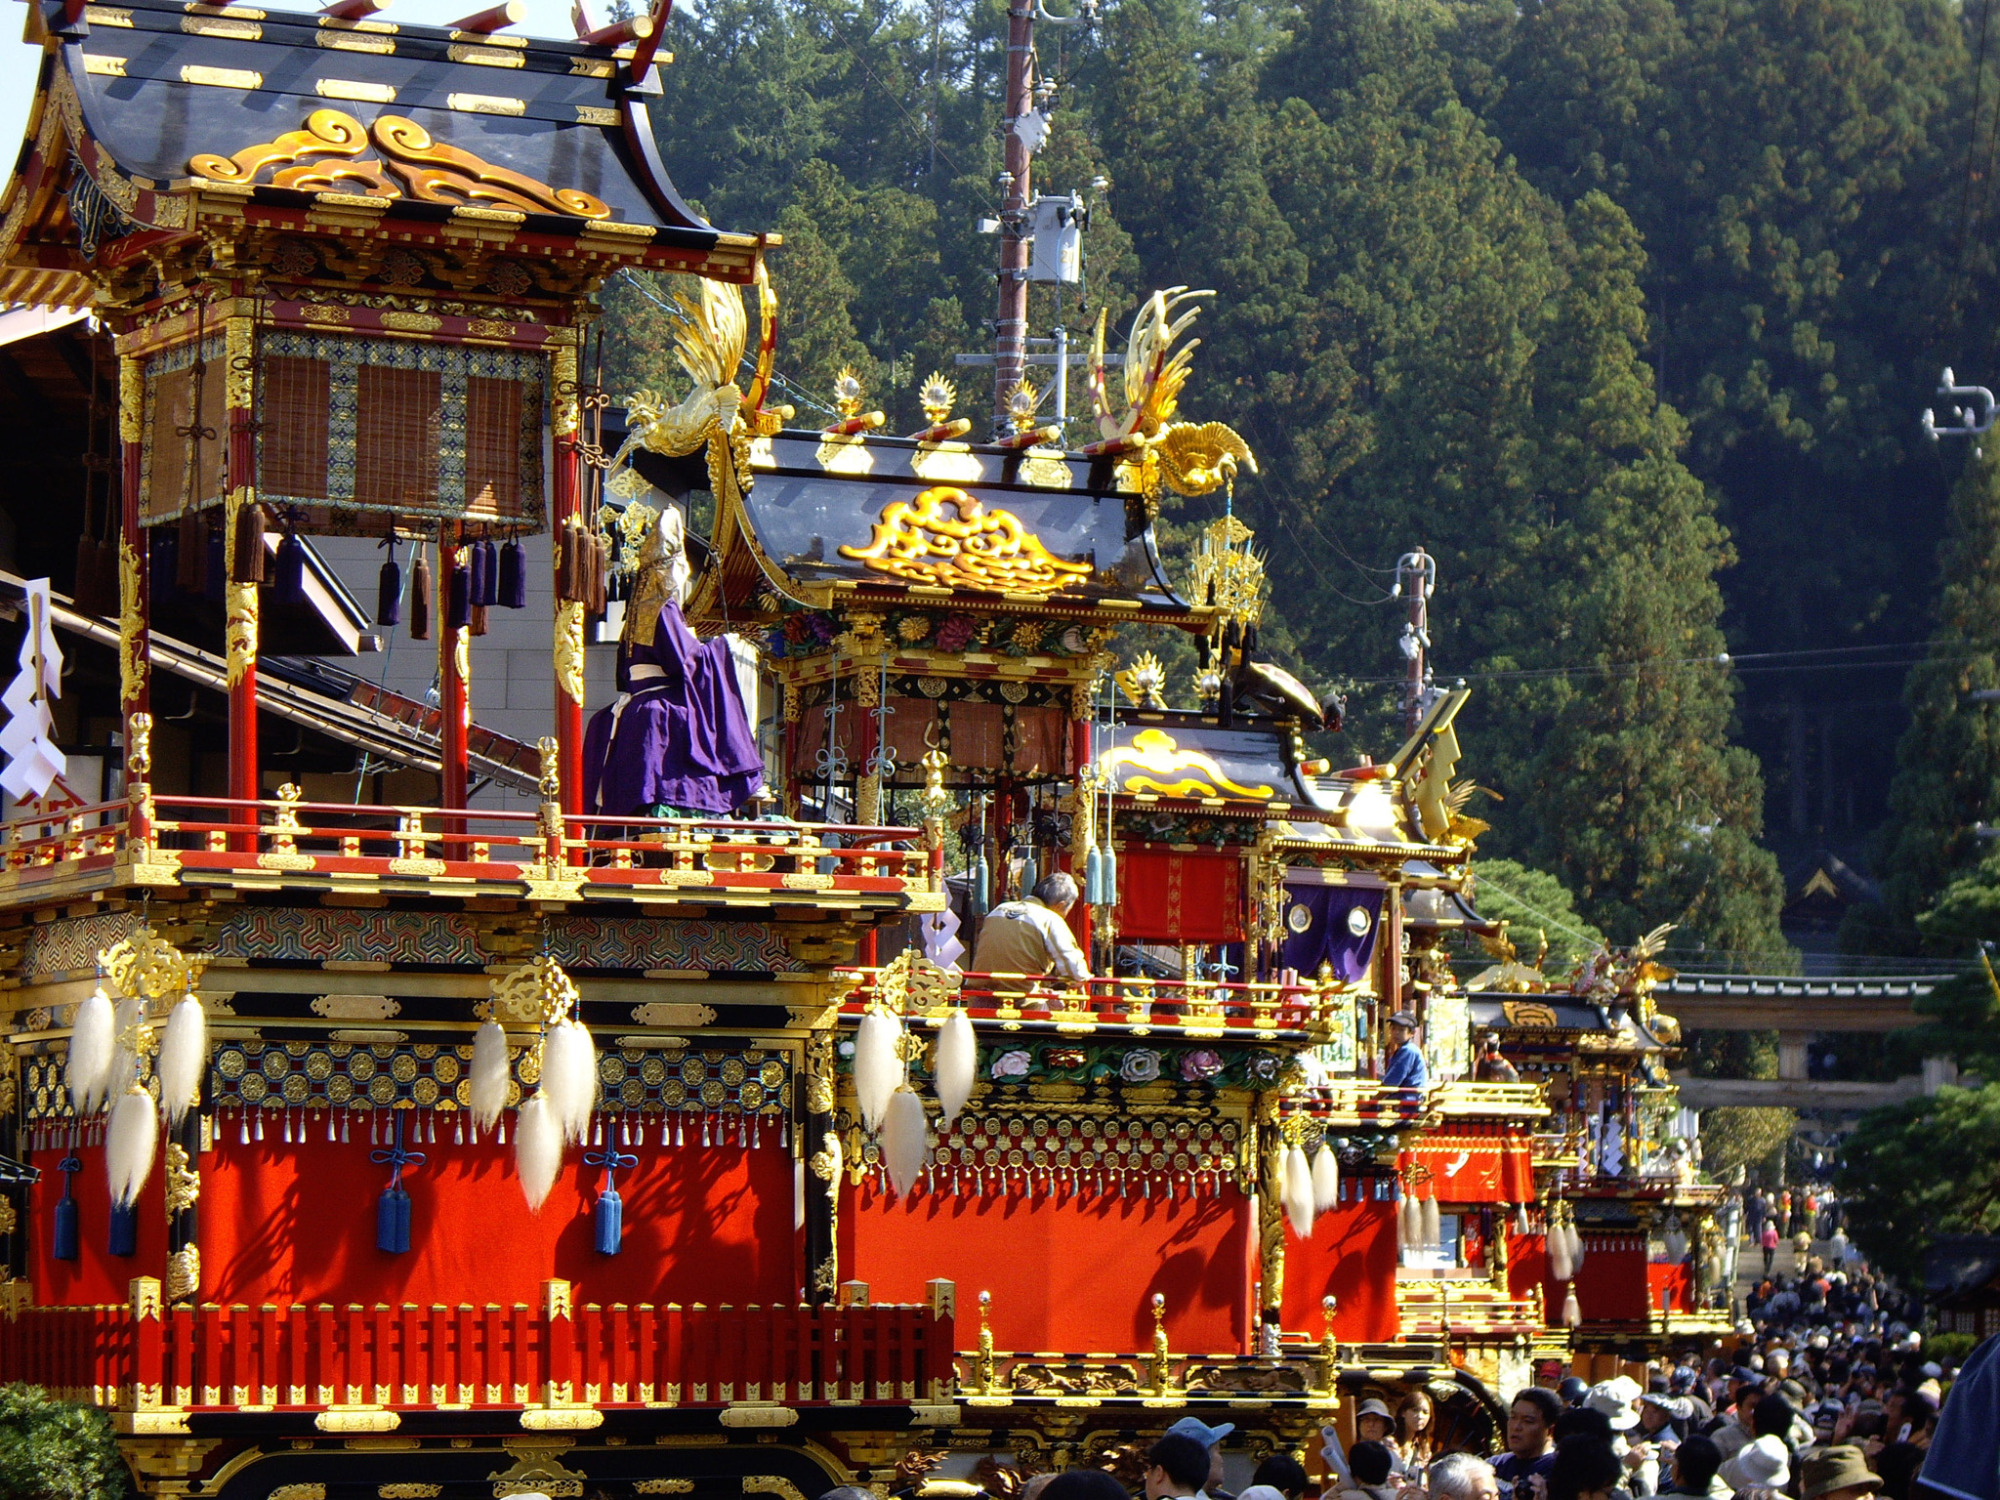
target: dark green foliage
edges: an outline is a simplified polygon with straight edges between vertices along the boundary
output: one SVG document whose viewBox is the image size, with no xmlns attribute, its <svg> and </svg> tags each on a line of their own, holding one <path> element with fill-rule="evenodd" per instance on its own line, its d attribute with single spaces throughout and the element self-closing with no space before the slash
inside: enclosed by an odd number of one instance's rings
<svg viewBox="0 0 2000 1500">
<path fill-rule="evenodd" d="M 99 1409 L 53 1400 L 42 1388 L 19 1385 L 0 1386 L 0 1500 L 124 1500 L 130 1491 L 129 1472 L 118 1453 L 107 1414 Z"/>
<path fill-rule="evenodd" d="M 1899 749 L 1899 768 L 1891 799 L 1892 821 L 1884 833 L 1884 909 L 1872 915 L 1871 947 L 1964 956 L 1970 935 L 2000 939 L 2000 920 L 1974 920 L 1974 890 L 1991 887 L 1993 872 L 1958 896 L 1952 912 L 1918 918 L 1956 875 L 1970 870 L 1986 848 L 1975 832 L 1976 823 L 2000 816 L 2000 703 L 1974 703 L 1973 692 L 2000 689 L 2000 468 L 1984 457 L 1968 464 L 1952 494 L 1949 530 L 1940 555 L 1944 582 L 1929 659 L 1912 670 L 1905 690 L 1913 721 Z"/>
<path fill-rule="evenodd" d="M 2000 1083 L 1973 1090 L 1947 1087 L 1935 1095 L 1868 1114 L 1846 1140 L 1836 1184 L 1847 1207 L 1850 1232 L 1862 1251 L 1883 1269 L 1913 1285 L 1921 1284 L 1922 1254 L 1936 1234 L 2000 1231 Z"/>
</svg>

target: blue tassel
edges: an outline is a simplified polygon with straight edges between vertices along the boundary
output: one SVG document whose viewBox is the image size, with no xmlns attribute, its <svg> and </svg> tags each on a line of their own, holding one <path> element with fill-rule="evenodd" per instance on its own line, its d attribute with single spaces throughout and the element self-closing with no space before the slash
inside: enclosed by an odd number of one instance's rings
<svg viewBox="0 0 2000 1500">
<path fill-rule="evenodd" d="M 1103 889 L 1103 871 L 1102 850 L 1094 842 L 1088 850 L 1085 872 L 1085 901 L 1087 905 L 1096 906 L 1104 904 Z"/>
<path fill-rule="evenodd" d="M 479 543 L 482 561 L 480 603 L 488 607 L 498 606 L 501 602 L 499 549 L 490 539 Z"/>
<path fill-rule="evenodd" d="M 112 1207 L 108 1228 L 108 1251 L 112 1256 L 129 1257 L 136 1254 L 136 1236 L 137 1210 L 135 1204 L 128 1203 Z"/>
<path fill-rule="evenodd" d="M 377 1220 L 377 1248 L 386 1254 L 406 1254 L 410 1248 L 411 1224 L 411 1201 L 406 1191 L 397 1183 L 384 1190 L 378 1199 Z"/>
<path fill-rule="evenodd" d="M 1106 847 L 1102 857 L 1102 888 L 1103 904 L 1115 906 L 1118 902 L 1117 879 L 1117 857 L 1113 848 Z"/>
<path fill-rule="evenodd" d="M 1037 862 L 1031 851 L 1023 860 L 1020 877 L 1020 893 L 1023 899 L 1029 896 L 1039 882 L 1039 871 Z"/>
<path fill-rule="evenodd" d="M 616 1190 L 615 1171 L 637 1167 L 636 1155 L 619 1152 L 608 1139 L 603 1151 L 584 1153 L 585 1165 L 604 1167 L 604 1180 L 593 1209 L 594 1243 L 599 1254 L 615 1255 L 620 1252 L 622 1241 L 622 1200 Z"/>
<path fill-rule="evenodd" d="M 968 898 L 968 909 L 973 917 L 982 918 L 988 913 L 989 907 L 988 891 L 990 882 L 990 872 L 987 860 L 982 852 L 973 863 Z"/>
<path fill-rule="evenodd" d="M 596 1249 L 601 1255 L 617 1255 L 622 1241 L 622 1201 L 615 1189 L 607 1188 L 599 1194 L 594 1207 L 593 1217 Z"/>
<path fill-rule="evenodd" d="M 389 1145 L 370 1153 L 370 1162 L 391 1167 L 390 1181 L 378 1200 L 377 1217 L 377 1249 L 385 1253 L 396 1254 L 406 1253 L 410 1250 L 412 1218 L 411 1200 L 400 1182 L 405 1167 L 424 1164 L 424 1153 L 406 1151 L 403 1145 L 404 1117 L 401 1112 L 391 1111 Z"/>
<path fill-rule="evenodd" d="M 77 1261 L 80 1257 L 80 1239 L 78 1205 L 73 1196 L 74 1175 L 82 1169 L 82 1161 L 72 1153 L 58 1162 L 58 1168 L 65 1176 L 63 1195 L 55 1206 L 53 1218 L 53 1258 L 57 1260 Z"/>
</svg>

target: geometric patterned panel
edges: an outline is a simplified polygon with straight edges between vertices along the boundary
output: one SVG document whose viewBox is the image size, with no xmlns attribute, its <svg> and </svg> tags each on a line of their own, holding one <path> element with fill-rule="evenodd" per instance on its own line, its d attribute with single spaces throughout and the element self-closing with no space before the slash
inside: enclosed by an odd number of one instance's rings
<svg viewBox="0 0 2000 1500">
<path fill-rule="evenodd" d="M 222 957 L 307 962 L 376 960 L 394 963 L 477 967 L 490 961 L 479 943 L 476 923 L 465 914 L 397 911 L 356 911 L 278 906 L 240 907 L 222 918 L 211 952 Z"/>
<path fill-rule="evenodd" d="M 546 928 L 550 954 L 566 966 L 587 969 L 664 969 L 723 973 L 800 972 L 805 966 L 790 954 L 771 926 L 758 922 L 667 918 L 611 918 L 587 915 L 551 917 Z"/>
<path fill-rule="evenodd" d="M 239 906 L 217 915 L 212 944 L 201 951 L 216 957 L 303 963 L 385 961 L 392 964 L 475 969 L 520 958 L 482 943 L 479 921 L 464 913 L 354 910 L 283 906 Z M 550 917 L 545 928 L 550 955 L 565 966 L 590 971 L 674 970 L 741 974 L 800 973 L 806 966 L 791 955 L 772 926 L 753 921 L 575 915 Z M 34 927 L 27 941 L 25 981 L 93 971 L 100 951 L 130 935 L 141 923 L 135 910 L 56 920 Z"/>
<path fill-rule="evenodd" d="M 96 967 L 99 952 L 127 937 L 140 926 L 141 916 L 136 909 L 60 920 L 35 926 L 29 935 L 24 966 L 24 982 L 32 983 L 57 975 L 92 972 Z"/>
<path fill-rule="evenodd" d="M 407 1043 L 364 1045 L 331 1042 L 230 1039 L 214 1048 L 209 1073 L 209 1097 L 217 1107 L 277 1110 L 291 1108 L 367 1110 L 402 1106 L 450 1111 L 469 1107 L 471 1046 Z M 788 1055 L 758 1048 L 599 1050 L 600 1111 L 656 1114 L 677 1113 L 778 1117 L 789 1112 L 792 1067 Z M 73 1114 L 63 1076 L 67 1053 L 57 1050 L 23 1059 L 24 1111 L 29 1122 L 67 1119 Z M 515 1049 L 509 1108 L 539 1080 L 539 1054 L 531 1047 Z"/>
</svg>

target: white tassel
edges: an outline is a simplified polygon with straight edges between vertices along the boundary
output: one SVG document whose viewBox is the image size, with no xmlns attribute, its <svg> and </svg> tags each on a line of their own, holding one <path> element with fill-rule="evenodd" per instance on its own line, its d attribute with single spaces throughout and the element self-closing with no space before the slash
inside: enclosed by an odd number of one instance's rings
<svg viewBox="0 0 2000 1500">
<path fill-rule="evenodd" d="M 1294 1233 L 1302 1240 L 1310 1239 L 1315 1215 L 1315 1195 L 1312 1169 L 1302 1148 L 1294 1144 L 1286 1151 L 1283 1172 L 1283 1206 L 1286 1217 Z"/>
<path fill-rule="evenodd" d="M 74 1107 L 80 1116 L 93 1114 L 107 1103 L 112 1089 L 112 1068 L 116 1047 L 114 1008 L 101 985 L 88 998 L 78 1004 L 72 1024 L 73 1034 L 69 1045 L 66 1079 Z"/>
<path fill-rule="evenodd" d="M 1434 1193 L 1420 1200 L 1422 1242 L 1428 1246 L 1438 1245 L 1442 1237 L 1440 1209 Z"/>
<path fill-rule="evenodd" d="M 1340 1183 L 1337 1157 L 1331 1147 L 1323 1143 L 1314 1157 L 1312 1167 L 1313 1200 L 1316 1212 L 1327 1212 L 1338 1206 Z"/>
<path fill-rule="evenodd" d="M 200 1000 L 190 992 L 174 1006 L 165 1028 L 158 1056 L 157 1069 L 161 1092 L 161 1106 L 170 1129 L 178 1126 L 190 1107 L 196 1103 L 208 1061 L 208 1047 L 205 1012 Z"/>
<path fill-rule="evenodd" d="M 469 1104 L 477 1129 L 490 1131 L 506 1106 L 510 1080 L 509 1055 L 503 1028 L 497 1022 L 487 1021 L 475 1033 L 470 1069 Z"/>
<path fill-rule="evenodd" d="M 858 1105 L 864 1127 L 872 1132 L 879 1127 L 903 1076 L 903 1065 L 900 1053 L 901 1026 L 897 1020 L 886 1014 L 872 1010 L 862 1017 L 857 1030 L 853 1063 L 853 1073 Z"/>
<path fill-rule="evenodd" d="M 113 1206 L 125 1205 L 136 1199 L 151 1171 L 156 1150 L 159 1126 L 157 1113 L 151 1095 L 135 1083 L 112 1107 L 106 1151 L 106 1169 Z"/>
<path fill-rule="evenodd" d="M 941 1111 L 941 1128 L 948 1128 L 970 1099 L 975 1083 L 977 1045 L 973 1026 L 964 1008 L 954 1008 L 939 1031 L 935 1053 L 935 1088 Z"/>
<path fill-rule="evenodd" d="M 1573 1270 L 1580 1271 L 1585 1259 L 1586 1249 L 1580 1233 L 1572 1222 L 1566 1228 L 1569 1257 Z"/>
<path fill-rule="evenodd" d="M 1562 1308 L 1562 1320 L 1565 1327 L 1574 1329 L 1581 1325 L 1582 1316 L 1579 1302 L 1573 1284 L 1567 1287 Z"/>
<path fill-rule="evenodd" d="M 1573 1278 L 1575 1268 L 1570 1256 L 1567 1237 L 1561 1224 L 1550 1224 L 1546 1234 L 1547 1251 L 1550 1277 L 1559 1282 L 1568 1282 Z"/>
<path fill-rule="evenodd" d="M 899 1197 L 908 1196 L 921 1173 L 928 1155 L 927 1124 L 921 1098 L 906 1086 L 894 1092 L 884 1112 L 880 1136 L 883 1160 L 892 1188 Z"/>
<path fill-rule="evenodd" d="M 586 1027 L 577 1020 L 563 1020 L 549 1030 L 545 1037 L 540 1091 L 561 1123 L 565 1142 L 582 1143 L 587 1136 L 598 1094 L 597 1062 L 594 1044 Z"/>
<path fill-rule="evenodd" d="M 1413 1249 L 1421 1244 L 1421 1214 L 1413 1193 L 1406 1189 L 1399 1204 L 1398 1217 L 1399 1242 L 1405 1249 Z"/>
<path fill-rule="evenodd" d="M 539 1090 L 523 1102 L 517 1113 L 515 1136 L 516 1167 L 530 1212 L 537 1212 L 546 1200 L 561 1169 L 564 1149 L 563 1125 L 545 1091 Z"/>
</svg>

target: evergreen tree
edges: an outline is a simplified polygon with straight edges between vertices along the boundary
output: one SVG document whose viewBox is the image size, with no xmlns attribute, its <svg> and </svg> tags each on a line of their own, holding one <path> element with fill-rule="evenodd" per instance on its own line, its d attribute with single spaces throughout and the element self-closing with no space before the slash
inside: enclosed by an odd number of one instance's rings
<svg viewBox="0 0 2000 1500">
<path fill-rule="evenodd" d="M 1775 921 L 1783 889 L 1772 856 L 1757 845 L 1762 812 L 1758 770 L 1746 752 L 1727 744 L 1733 693 L 1714 663 L 1724 650 L 1716 574 L 1731 558 L 1709 495 L 1678 459 L 1684 426 L 1655 396 L 1651 371 L 1637 356 L 1646 331 L 1640 284 L 1646 262 L 1628 219 L 1606 195 L 1593 191 L 1570 211 L 1571 270 L 1539 355 L 1538 403 L 1547 418 L 1539 486 L 1562 544 L 1541 590 L 1571 631 L 1571 649 L 1598 668 L 1514 695 L 1536 729 L 1512 838 L 1578 890 L 1592 916 L 1609 931 L 1632 932 L 1669 919 L 1690 929 L 1683 939 L 1744 956 L 1752 969 L 1790 962 Z"/>
<path fill-rule="evenodd" d="M 53 1399 L 39 1386 L 0 1385 L 0 1495 L 10 1500 L 124 1500 L 130 1491 L 129 1474 L 117 1448 L 108 1415 L 102 1410 Z"/>
<path fill-rule="evenodd" d="M 1918 951 L 1917 919 L 1956 874 L 1969 870 L 1984 852 L 1974 825 L 2000 815 L 2000 703 L 1973 702 L 1973 693 L 2000 689 L 2000 463 L 1984 455 L 1969 461 L 1952 492 L 1948 535 L 1939 553 L 1942 578 L 1935 631 L 1926 660 L 1911 671 L 1905 691 L 1912 722 L 1901 743 L 1881 852 L 1884 904 L 1880 910 L 1857 909 L 1851 938 L 1877 948 L 1908 953 Z"/>
</svg>

